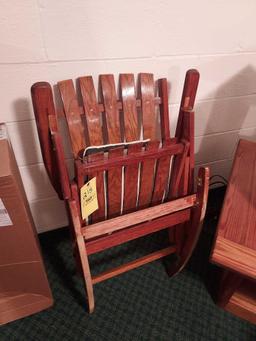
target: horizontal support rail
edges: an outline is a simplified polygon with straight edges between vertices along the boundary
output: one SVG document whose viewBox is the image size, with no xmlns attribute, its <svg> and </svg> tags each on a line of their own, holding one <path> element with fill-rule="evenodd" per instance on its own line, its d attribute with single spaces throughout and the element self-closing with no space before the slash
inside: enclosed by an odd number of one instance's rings
<svg viewBox="0 0 256 341">
<path fill-rule="evenodd" d="M 159 97 L 155 97 L 154 100 L 154 104 L 157 105 L 161 104 L 162 102 L 161 98 Z M 63 109 L 60 108 L 57 113 L 59 117 L 65 117 L 65 115 Z M 101 103 L 99 103 L 98 106 L 98 111 L 100 112 L 104 112 L 104 105 Z M 117 101 L 117 109 L 119 110 L 123 110 L 123 106 L 121 101 Z M 141 107 L 141 101 L 142 100 L 138 99 L 136 101 L 136 107 Z M 83 115 L 85 114 L 84 111 L 83 107 L 79 106 L 80 114 Z"/>
<path fill-rule="evenodd" d="M 176 252 L 176 248 L 174 246 L 170 246 L 170 247 L 165 248 L 152 253 L 125 264 L 112 269 L 108 270 L 97 275 L 92 277 L 92 283 L 95 284 L 111 278 L 128 271 L 134 269 L 138 267 L 166 256 Z"/>
<path fill-rule="evenodd" d="M 104 250 L 121 244 L 141 237 L 170 227 L 184 222 L 190 220 L 190 209 L 186 209 L 181 211 L 180 211 L 161 217 L 157 219 L 140 224 L 134 226 L 123 230 L 118 231 L 110 235 L 100 237 L 96 239 L 85 242 L 86 247 L 87 255 L 90 255 Z"/>
<path fill-rule="evenodd" d="M 106 159 L 101 161 L 91 162 L 92 163 L 84 162 L 82 165 L 84 174 L 90 174 L 96 171 L 102 171 L 117 167 L 130 165 L 139 163 L 145 160 L 152 159 L 158 159 L 164 156 L 171 155 L 176 155 L 181 154 L 184 150 L 184 143 L 176 143 L 154 150 L 143 151 L 129 155 L 125 155 L 111 159 Z"/>
<path fill-rule="evenodd" d="M 123 229 L 130 226 L 152 220 L 159 217 L 179 211 L 183 210 L 190 207 L 194 206 L 196 202 L 196 193 L 185 197 L 174 200 L 148 208 L 144 209 L 138 211 L 114 218 L 87 226 L 81 228 L 82 234 L 86 240 L 90 239 L 106 234 Z"/>
</svg>

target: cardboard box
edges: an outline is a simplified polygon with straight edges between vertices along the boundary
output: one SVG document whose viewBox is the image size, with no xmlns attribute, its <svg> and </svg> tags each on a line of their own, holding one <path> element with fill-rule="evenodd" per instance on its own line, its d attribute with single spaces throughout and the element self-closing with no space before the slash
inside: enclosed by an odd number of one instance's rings
<svg viewBox="0 0 256 341">
<path fill-rule="evenodd" d="M 4 128 L 0 124 L 0 325 L 29 315 L 35 313 L 52 306 L 53 301 L 41 255 L 36 231 L 31 214 L 19 172 L 12 149 L 4 132 Z"/>
</svg>

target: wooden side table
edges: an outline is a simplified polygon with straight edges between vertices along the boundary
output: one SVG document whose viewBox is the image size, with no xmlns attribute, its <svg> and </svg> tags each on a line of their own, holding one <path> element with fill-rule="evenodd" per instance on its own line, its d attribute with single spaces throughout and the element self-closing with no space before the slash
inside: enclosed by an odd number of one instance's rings
<svg viewBox="0 0 256 341">
<path fill-rule="evenodd" d="M 217 284 L 217 304 L 236 315 L 256 324 L 256 143 L 245 140 L 240 140 L 235 156 L 232 170 L 217 230 L 215 242 L 211 256 L 211 261 L 223 268 L 221 277 Z"/>
</svg>

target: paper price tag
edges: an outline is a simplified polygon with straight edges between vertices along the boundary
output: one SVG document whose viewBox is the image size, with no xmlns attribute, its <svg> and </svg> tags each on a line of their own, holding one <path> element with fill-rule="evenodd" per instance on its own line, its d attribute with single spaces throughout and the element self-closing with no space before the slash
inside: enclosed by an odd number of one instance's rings
<svg viewBox="0 0 256 341">
<path fill-rule="evenodd" d="M 80 193 L 81 205 L 82 219 L 85 219 L 89 217 L 92 213 L 98 209 L 98 203 L 96 185 L 96 177 L 94 177 L 81 188 Z"/>
</svg>

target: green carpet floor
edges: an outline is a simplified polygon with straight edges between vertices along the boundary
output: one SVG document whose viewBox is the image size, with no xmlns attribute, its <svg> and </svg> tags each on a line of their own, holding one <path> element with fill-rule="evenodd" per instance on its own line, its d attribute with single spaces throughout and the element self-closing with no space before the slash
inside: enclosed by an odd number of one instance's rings
<svg viewBox="0 0 256 341">
<path fill-rule="evenodd" d="M 21 320 L 10 323 L 0 328 L 0 341 L 21 340 L 29 341 L 44 340 L 86 340 L 90 341 L 105 340 L 113 341 L 118 340 L 144 340 L 193 341 L 205 340 L 256 341 L 256 326 L 240 319 L 220 309 L 214 304 L 205 284 L 209 279 L 214 268 L 208 261 L 217 220 L 216 216 L 220 206 L 224 190 L 220 189 L 211 192 L 207 216 L 198 246 L 185 270 L 177 276 L 170 279 L 167 275 L 162 261 L 158 261 L 96 285 L 95 289 L 96 309 L 92 316 L 86 312 L 85 296 L 81 278 L 76 275 L 67 228 L 42 234 L 40 240 L 46 267 L 55 302 L 52 308 Z M 99 272 L 106 268 L 134 258 L 159 248 L 159 243 L 164 247 L 166 236 L 164 232 L 144 238 L 90 257 L 90 262 L 94 272 Z"/>
</svg>

